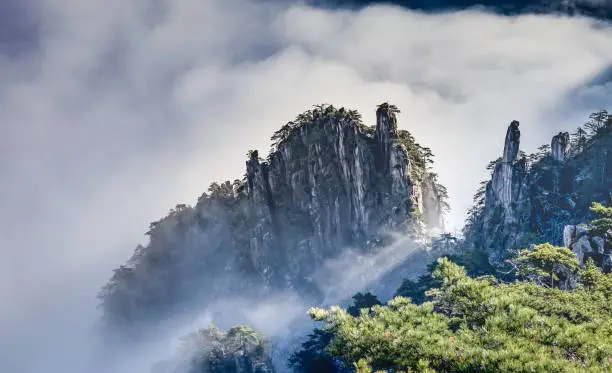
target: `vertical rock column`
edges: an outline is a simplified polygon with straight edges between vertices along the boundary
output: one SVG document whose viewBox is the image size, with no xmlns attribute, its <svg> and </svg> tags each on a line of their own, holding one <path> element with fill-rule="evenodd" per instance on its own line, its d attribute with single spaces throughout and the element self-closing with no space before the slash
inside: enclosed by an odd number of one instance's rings
<svg viewBox="0 0 612 373">
<path fill-rule="evenodd" d="M 415 188 L 410 176 L 410 164 L 406 148 L 398 138 L 397 123 L 394 108 L 383 102 L 376 111 L 376 141 L 377 145 L 376 166 L 379 175 L 383 175 L 381 179 L 382 209 L 389 211 L 398 223 L 405 221 L 405 216 L 412 216 L 414 206 L 419 212 L 423 212 L 422 199 L 422 193 L 419 188 Z"/>
<path fill-rule="evenodd" d="M 508 210 L 512 201 L 512 187 L 513 163 L 517 160 L 520 143 L 520 138 L 519 121 L 513 120 L 508 128 L 505 140 L 503 156 L 501 162 L 498 163 L 494 171 L 492 182 L 492 187 L 497 197 L 504 207 L 505 210 Z"/>
<path fill-rule="evenodd" d="M 520 138 L 519 121 L 513 120 L 507 129 L 507 133 L 505 139 L 503 157 L 503 162 L 508 163 L 515 161 L 517 159 L 519 150 L 520 142 Z"/>
<path fill-rule="evenodd" d="M 552 157 L 555 161 L 560 162 L 564 162 L 566 159 L 567 153 L 569 149 L 570 141 L 570 136 L 568 132 L 561 132 L 552 138 L 551 147 L 551 151 Z"/>
<path fill-rule="evenodd" d="M 253 265 L 263 277 L 265 283 L 269 285 L 275 275 L 274 270 L 274 261 L 280 258 L 275 257 L 276 250 L 274 246 L 275 238 L 274 234 L 273 211 L 274 207 L 270 192 L 268 176 L 268 165 L 265 163 L 260 163 L 257 150 L 249 152 L 249 158 L 246 163 L 247 173 L 247 183 L 252 212 L 257 223 L 254 228 L 254 234 L 250 241 L 250 251 Z"/>
<path fill-rule="evenodd" d="M 256 216 L 260 219 L 269 219 L 273 208 L 273 201 L 271 200 L 270 189 L 267 172 L 267 164 L 259 162 L 258 151 L 251 151 L 249 154 L 249 158 L 246 163 L 248 192 L 251 199 Z"/>
<path fill-rule="evenodd" d="M 377 146 L 376 163 L 377 171 L 382 174 L 388 174 L 390 167 L 392 149 L 397 138 L 397 126 L 395 114 L 391 112 L 388 105 L 383 104 L 378 107 L 376 114 L 376 136 Z"/>
<path fill-rule="evenodd" d="M 508 128 L 505 139 L 503 157 L 496 165 L 492 176 L 492 180 L 487 187 L 485 199 L 483 245 L 490 253 L 489 260 L 493 263 L 497 263 L 505 257 L 505 250 L 513 246 L 519 237 L 520 233 L 520 228 L 517 224 L 519 220 L 515 207 L 519 205 L 522 195 L 526 166 L 525 158 L 518 159 L 520 140 L 519 121 L 512 121 Z"/>
<path fill-rule="evenodd" d="M 553 137 L 551 143 L 551 155 L 554 161 L 559 164 L 563 164 L 566 159 L 570 144 L 570 137 L 569 133 L 565 132 L 561 132 Z M 561 167 L 555 167 L 553 171 L 553 192 L 556 194 L 560 192 Z"/>
</svg>

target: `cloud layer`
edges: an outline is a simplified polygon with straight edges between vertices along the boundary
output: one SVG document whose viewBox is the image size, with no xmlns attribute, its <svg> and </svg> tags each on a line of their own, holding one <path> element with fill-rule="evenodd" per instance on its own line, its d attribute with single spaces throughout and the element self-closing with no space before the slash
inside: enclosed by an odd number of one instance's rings
<svg viewBox="0 0 612 373">
<path fill-rule="evenodd" d="M 611 28 L 585 19 L 547 16 L 502 17 L 474 11 L 429 15 L 381 5 L 358 11 L 324 10 L 287 2 L 234 0 L 141 0 L 129 2 L 114 0 L 36 0 L 32 6 L 7 7 L 23 20 L 1 30 L 0 67 L 0 256 L 0 371 L 31 372 L 65 368 L 73 339 L 83 338 L 90 321 L 96 317 L 94 293 L 140 241 L 147 225 L 179 202 L 193 203 L 211 181 L 238 178 L 243 174 L 246 151 L 253 148 L 268 149 L 270 133 L 311 105 L 324 102 L 359 109 L 367 122 L 373 123 L 375 105 L 388 100 L 401 108 L 400 127 L 408 129 L 437 155 L 436 169 L 451 195 L 451 225 L 458 228 L 477 184 L 485 176 L 484 165 L 501 154 L 506 125 L 513 119 L 521 120 L 524 149 L 531 150 L 560 130 L 574 128 L 585 119 L 587 113 L 611 102 L 612 84 L 595 78 L 612 65 Z"/>
</svg>

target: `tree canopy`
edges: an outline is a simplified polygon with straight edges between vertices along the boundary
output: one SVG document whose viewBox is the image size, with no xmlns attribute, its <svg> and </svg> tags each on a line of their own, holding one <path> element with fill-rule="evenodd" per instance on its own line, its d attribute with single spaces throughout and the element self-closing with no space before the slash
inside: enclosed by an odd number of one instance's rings
<svg viewBox="0 0 612 373">
<path fill-rule="evenodd" d="M 273 369 L 269 354 L 269 346 L 267 340 L 260 334 L 246 326 L 234 326 L 226 332 L 222 332 L 212 325 L 207 328 L 190 334 L 183 338 L 178 358 L 179 366 L 166 362 L 158 364 L 155 368 L 154 373 L 174 373 L 178 371 L 189 373 L 272 373 Z"/>
<path fill-rule="evenodd" d="M 289 361 L 289 365 L 295 372 L 302 373 L 334 373 L 338 371 L 337 367 L 338 365 L 333 356 L 327 350 L 332 338 L 332 333 L 326 330 L 315 328 L 312 333 L 308 335 L 307 340 L 301 344 L 301 348 L 290 356 Z M 370 312 L 373 306 L 382 305 L 376 296 L 369 292 L 365 293 L 356 293 L 352 298 L 354 303 L 347 309 L 348 314 L 356 317 L 360 315 L 362 311 Z"/>
<path fill-rule="evenodd" d="M 501 282 L 492 276 L 470 278 L 465 269 L 445 258 L 441 258 L 433 274 L 440 286 L 427 292 L 432 300 L 419 306 L 402 297 L 397 297 L 384 306 L 374 306 L 371 312 L 355 317 L 336 306 L 328 310 L 313 308 L 310 312 L 312 319 L 325 322 L 325 329 L 333 335 L 329 350 L 331 355 L 342 359 L 347 366 L 355 368 L 359 372 L 370 372 L 374 369 L 398 372 L 607 372 L 612 369 L 612 306 L 612 275 L 600 273 L 592 263 L 580 271 L 580 282 L 574 290 L 569 291 L 539 285 L 533 281 Z M 568 260 L 562 255 L 561 262 Z"/>
<path fill-rule="evenodd" d="M 590 209 L 596 215 L 595 219 L 591 221 L 591 225 L 594 227 L 597 232 L 601 233 L 605 233 L 610 230 L 612 230 L 612 208 L 605 206 L 600 203 L 593 203 Z"/>
<path fill-rule="evenodd" d="M 534 281 L 540 285 L 553 287 L 563 280 L 568 281 L 578 271 L 579 263 L 575 255 L 570 249 L 563 247 L 556 247 L 548 243 L 536 245 L 531 249 L 526 249 L 522 251 L 520 257 L 515 260 L 519 271 L 519 276 Z"/>
</svg>

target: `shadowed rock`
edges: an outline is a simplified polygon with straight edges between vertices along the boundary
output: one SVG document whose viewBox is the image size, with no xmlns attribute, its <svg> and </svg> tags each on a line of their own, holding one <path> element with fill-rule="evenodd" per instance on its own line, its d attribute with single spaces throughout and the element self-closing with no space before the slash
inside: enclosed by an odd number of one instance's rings
<svg viewBox="0 0 612 373">
<path fill-rule="evenodd" d="M 552 138 L 551 147 L 551 154 L 553 159 L 559 162 L 564 162 L 566 159 L 570 144 L 570 136 L 568 132 L 561 132 Z"/>
<path fill-rule="evenodd" d="M 280 128 L 273 136 L 273 149 L 265 160 L 255 150 L 249 151 L 244 179 L 212 185 L 195 206 L 173 210 L 169 216 L 151 225 L 150 243 L 135 254 L 128 267 L 116 273 L 101 294 L 105 313 L 130 323 L 153 309 L 152 303 L 162 310 L 187 299 L 202 302 L 223 294 L 259 296 L 275 290 L 290 290 L 316 297 L 320 295 L 312 279 L 313 273 L 328 260 L 336 257 L 348 247 L 365 254 L 388 242 L 390 235 L 381 233 L 389 229 L 416 236 L 425 230 L 440 227 L 444 200 L 443 188 L 429 171 L 430 151 L 417 143 L 408 131 L 397 129 L 396 107 L 384 102 L 376 110 L 376 126 L 365 126 L 356 111 L 325 105 L 318 105 Z"/>
<path fill-rule="evenodd" d="M 503 155 L 502 162 L 512 162 L 516 160 L 518 155 L 520 143 L 520 138 L 519 121 L 513 120 L 509 126 L 507 132 L 504 145 L 504 150 Z"/>
<path fill-rule="evenodd" d="M 495 165 L 491 179 L 486 185 L 484 197 L 475 208 L 465 233 L 467 245 L 489 251 L 491 262 L 501 262 L 512 252 L 527 247 L 533 243 L 549 242 L 555 245 L 561 245 L 580 233 L 564 227 L 568 225 L 574 226 L 590 220 L 590 206 L 592 202 L 610 202 L 612 185 L 612 159 L 608 151 L 612 146 L 612 132 L 603 132 L 588 139 L 588 145 L 570 149 L 570 136 L 564 131 L 552 137 L 550 153 L 544 148 L 537 153 L 518 159 L 520 135 L 517 122 L 512 122 L 508 128 L 505 140 L 503 156 Z M 598 255 L 598 265 L 603 265 L 608 251 L 601 257 L 601 240 L 594 238 L 592 250 Z M 583 257 L 593 254 L 583 238 L 579 251 Z"/>
</svg>

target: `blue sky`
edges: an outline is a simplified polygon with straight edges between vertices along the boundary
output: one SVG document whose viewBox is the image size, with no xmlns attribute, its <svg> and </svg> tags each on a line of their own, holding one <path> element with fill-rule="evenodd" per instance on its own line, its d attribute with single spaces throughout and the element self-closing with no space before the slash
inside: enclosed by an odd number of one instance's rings
<svg viewBox="0 0 612 373">
<path fill-rule="evenodd" d="M 590 112 L 611 105 L 612 27 L 587 18 L 546 15 L 503 16 L 477 11 L 460 11 L 430 15 L 389 5 L 359 9 L 312 8 L 303 2 L 239 0 L 139 0 L 128 2 L 116 0 L 3 0 L 0 5 L 0 237 L 0 301 L 0 371 L 38 372 L 41 364 L 54 372 L 64 369 L 82 338 L 81 332 L 97 316 L 94 295 L 113 269 L 127 258 L 138 243 L 144 243 L 146 227 L 178 203 L 194 203 L 210 182 L 242 177 L 247 149 L 268 150 L 270 133 L 312 105 L 325 102 L 359 109 L 367 122 L 373 123 L 375 105 L 388 100 L 403 110 L 398 123 L 436 154 L 436 169 L 451 195 L 450 227 L 459 228 L 478 182 L 486 177 L 485 165 L 500 155 L 507 125 L 514 119 L 521 121 L 524 151 L 532 151 L 561 130 L 571 130 L 583 122 Z M 39 359 L 28 358 L 33 350 Z"/>
</svg>

